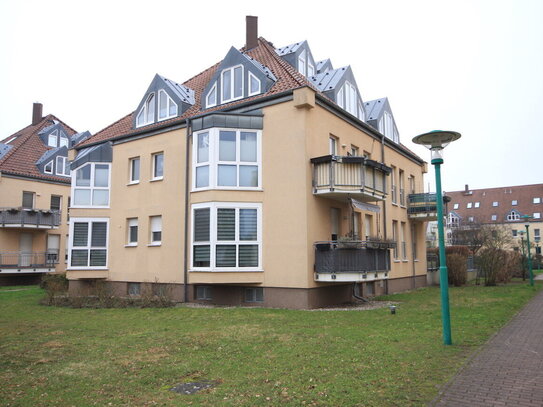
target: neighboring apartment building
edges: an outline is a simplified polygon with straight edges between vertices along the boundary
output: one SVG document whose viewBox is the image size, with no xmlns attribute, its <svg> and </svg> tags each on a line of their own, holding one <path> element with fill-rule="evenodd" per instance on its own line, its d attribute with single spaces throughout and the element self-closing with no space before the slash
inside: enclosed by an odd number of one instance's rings
<svg viewBox="0 0 543 407">
<path fill-rule="evenodd" d="M 447 232 L 449 238 L 455 228 L 477 224 L 488 224 L 503 225 L 510 228 L 514 243 L 513 248 L 520 251 L 521 239 L 526 240 L 526 230 L 525 225 L 529 224 L 529 235 L 533 254 L 541 254 L 541 232 L 543 228 L 543 184 L 535 184 L 470 190 L 467 184 L 463 191 L 446 192 L 446 195 L 450 197 L 450 201 L 447 205 Z M 523 219 L 525 215 L 531 216 L 528 220 Z"/>
<path fill-rule="evenodd" d="M 51 114 L 42 118 L 42 104 L 34 103 L 32 113 L 32 124 L 0 141 L 0 282 L 7 283 L 22 281 L 18 276 L 25 276 L 26 280 L 35 280 L 45 273 L 64 271 L 66 267 L 65 252 L 68 229 L 68 210 L 70 191 L 70 171 L 67 159 L 68 149 L 73 146 L 74 140 L 80 140 L 89 134 L 79 135 L 70 127 Z"/>
<path fill-rule="evenodd" d="M 363 295 L 400 291 L 425 285 L 424 223 L 436 213 L 407 214 L 408 195 L 422 190 L 426 163 L 399 142 L 399 136 L 387 98 L 363 103 L 351 67 L 334 68 L 329 59 L 316 62 L 306 41 L 278 49 L 256 34 L 256 18 L 247 17 L 247 45 L 240 51 L 232 47 L 220 62 L 180 85 L 157 74 L 134 111 L 78 145 L 72 155 L 72 197 L 68 277 L 72 294 L 83 292 L 97 279 L 106 280 L 117 295 L 141 295 L 146 290 L 157 293 L 167 288 L 176 300 L 226 304 L 260 304 L 273 307 L 309 308 L 352 300 L 353 289 Z"/>
</svg>

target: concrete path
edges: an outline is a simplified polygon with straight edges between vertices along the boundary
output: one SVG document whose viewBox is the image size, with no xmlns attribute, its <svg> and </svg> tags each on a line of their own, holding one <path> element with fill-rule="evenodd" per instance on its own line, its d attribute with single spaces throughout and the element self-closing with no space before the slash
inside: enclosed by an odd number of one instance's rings
<svg viewBox="0 0 543 407">
<path fill-rule="evenodd" d="M 442 393 L 429 405 L 434 406 L 454 406 L 463 407 L 498 406 L 543 407 L 543 291 L 540 291 L 530 303 L 493 337 L 471 361 L 442 389 Z M 538 280 L 543 279 L 543 275 L 538 276 Z"/>
</svg>

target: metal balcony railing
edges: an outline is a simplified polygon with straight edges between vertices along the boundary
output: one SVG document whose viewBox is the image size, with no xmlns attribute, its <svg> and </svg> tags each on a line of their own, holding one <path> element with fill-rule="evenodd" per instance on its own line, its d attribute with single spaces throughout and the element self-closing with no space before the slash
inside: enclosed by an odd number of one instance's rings
<svg viewBox="0 0 543 407">
<path fill-rule="evenodd" d="M 391 168 L 380 163 L 363 157 L 351 156 L 337 156 L 330 155 L 310 159 L 313 166 L 313 176 L 312 185 L 314 194 L 334 198 L 339 198 L 350 195 L 360 200 L 367 201 L 384 200 L 387 194 L 386 181 L 386 176 L 391 173 Z"/>
<path fill-rule="evenodd" d="M 437 220 L 437 202 L 435 193 L 421 193 L 417 194 L 408 194 L 408 203 L 407 207 L 408 215 L 410 219 L 432 220 Z"/>
<path fill-rule="evenodd" d="M 45 267 L 50 268 L 54 267 L 59 261 L 59 255 L 58 250 L 50 250 L 47 252 L 0 252 L 0 268 L 41 268 Z"/>
<path fill-rule="evenodd" d="M 42 210 L 34 209 L 12 208 L 0 208 L 0 227 L 14 227 L 37 228 L 56 228 L 60 225 L 61 215 L 59 210 Z"/>
</svg>

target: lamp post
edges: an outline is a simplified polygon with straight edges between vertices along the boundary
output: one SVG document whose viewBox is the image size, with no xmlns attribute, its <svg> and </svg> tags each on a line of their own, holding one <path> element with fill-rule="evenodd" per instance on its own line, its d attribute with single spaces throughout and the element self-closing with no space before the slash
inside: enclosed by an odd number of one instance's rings
<svg viewBox="0 0 543 407">
<path fill-rule="evenodd" d="M 522 264 L 522 276 L 524 282 L 525 280 L 525 263 L 524 259 L 525 257 L 524 238 L 524 233 L 523 231 L 519 231 L 520 236 L 521 240 L 522 258 L 523 259 Z"/>
<path fill-rule="evenodd" d="M 452 131 L 445 131 L 437 130 L 422 134 L 413 138 L 413 142 L 427 147 L 431 152 L 431 163 L 435 166 L 436 188 L 439 246 L 440 272 L 440 285 L 443 332 L 443 340 L 445 345 L 452 345 L 450 318 L 448 287 L 448 275 L 446 263 L 445 243 L 443 221 L 443 202 L 441 182 L 441 171 L 440 167 L 443 162 L 443 150 L 449 143 L 458 139 L 461 137 L 460 133 Z"/>
<path fill-rule="evenodd" d="M 526 222 L 525 226 L 526 230 L 527 247 L 528 265 L 529 274 L 530 282 L 530 286 L 534 286 L 534 282 L 532 266 L 531 257 L 531 251 L 529 233 L 529 227 L 528 220 L 532 218 L 530 215 L 523 215 L 522 217 Z"/>
</svg>

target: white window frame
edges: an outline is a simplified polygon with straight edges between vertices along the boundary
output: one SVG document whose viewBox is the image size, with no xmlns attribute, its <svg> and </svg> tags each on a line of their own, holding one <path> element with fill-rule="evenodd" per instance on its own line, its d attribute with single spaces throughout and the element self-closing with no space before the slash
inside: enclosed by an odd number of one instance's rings
<svg viewBox="0 0 543 407">
<path fill-rule="evenodd" d="M 541 217 L 541 213 L 539 212 L 534 212 L 533 214 L 533 218 L 536 219 L 540 219 Z"/>
<path fill-rule="evenodd" d="M 474 207 L 475 208 L 479 208 L 480 206 L 480 202 L 475 202 Z"/>
<path fill-rule="evenodd" d="M 157 152 L 152 154 L 152 166 L 151 181 L 156 181 L 163 180 L 164 176 L 164 168 L 165 158 L 163 150 L 162 152 Z M 156 171 L 156 165 L 157 157 L 159 156 L 162 155 L 163 165 L 162 171 L 162 175 L 158 176 L 155 175 Z M 140 170 L 140 176 L 141 174 L 141 168 Z"/>
<path fill-rule="evenodd" d="M 221 102 L 224 103 L 230 102 L 236 100 L 243 99 L 245 91 L 244 76 L 245 78 L 244 71 L 244 66 L 240 64 L 223 70 L 221 73 L 221 90 L 220 92 Z M 234 72 L 237 67 L 241 67 L 241 96 L 235 97 L 234 95 L 235 77 Z M 224 75 L 226 71 L 231 71 L 230 80 L 230 97 L 223 99 L 224 93 Z"/>
<path fill-rule="evenodd" d="M 261 82 L 259 78 L 251 72 L 249 70 L 248 77 L 248 89 L 249 91 L 248 96 L 251 96 L 256 95 L 261 93 Z M 258 90 L 254 91 L 251 91 L 251 81 L 253 77 L 258 83 Z"/>
<path fill-rule="evenodd" d="M 72 217 L 70 220 L 69 229 L 69 234 L 70 238 L 68 242 L 68 257 L 67 270 L 104 270 L 108 269 L 109 251 L 109 218 L 76 218 Z M 88 250 L 88 265 L 90 262 L 90 252 L 93 248 L 95 249 L 106 250 L 106 266 L 71 266 L 72 250 Z M 92 222 L 106 222 L 106 242 L 105 247 L 95 247 L 91 246 L 92 238 Z M 89 225 L 88 230 L 88 239 L 87 246 L 73 246 L 74 226 L 75 223 L 86 223 Z"/>
<path fill-rule="evenodd" d="M 493 214 L 492 216 L 491 214 L 491 219 L 492 221 L 496 221 L 497 219 L 497 215 Z"/>
<path fill-rule="evenodd" d="M 129 184 L 137 184 L 140 182 L 141 174 L 141 159 L 138 155 L 138 157 L 133 157 L 129 159 Z M 134 164 L 137 159 L 138 163 L 138 169 L 139 175 L 137 179 L 134 178 Z"/>
<path fill-rule="evenodd" d="M 307 68 L 308 72 L 307 76 L 310 77 L 315 76 L 315 66 L 309 61 L 308 60 Z"/>
<path fill-rule="evenodd" d="M 512 200 L 511 205 L 513 206 L 517 206 L 518 204 L 518 200 Z"/>
<path fill-rule="evenodd" d="M 510 211 L 507 215 L 506 219 L 508 220 L 506 221 L 515 221 L 520 220 L 520 215 L 518 212 L 514 211 Z"/>
<path fill-rule="evenodd" d="M 499 202 L 497 201 L 493 201 L 492 206 L 494 207 L 498 207 L 499 206 Z"/>
<path fill-rule="evenodd" d="M 338 140 L 337 137 L 333 136 L 329 136 L 329 154 L 333 156 L 335 156 L 338 154 L 338 150 L 337 148 L 338 144 Z"/>
<path fill-rule="evenodd" d="M 192 192 L 215 189 L 216 190 L 237 190 L 262 191 L 262 131 L 253 129 L 244 129 L 222 128 L 216 127 L 199 131 L 193 134 L 192 159 Z M 258 167 L 258 177 L 257 186 L 218 186 L 218 172 L 219 164 L 224 163 L 219 161 L 219 136 L 221 131 L 236 131 L 236 161 L 228 162 L 229 165 L 236 165 L 237 169 L 237 182 L 239 185 L 239 167 L 245 165 L 254 165 Z M 240 136 L 242 132 L 247 132 L 256 133 L 257 162 L 242 162 L 240 156 Z M 209 135 L 209 146 L 208 157 L 209 161 L 197 163 L 198 149 L 198 135 L 207 132 Z M 209 173 L 208 186 L 204 187 L 196 187 L 196 167 L 209 166 Z"/>
<path fill-rule="evenodd" d="M 45 164 L 44 169 L 44 173 L 51 174 L 53 174 L 53 162 L 52 160 Z M 48 168 L 49 166 L 49 170 Z"/>
<path fill-rule="evenodd" d="M 144 126 L 155 122 L 155 108 L 157 105 L 158 101 L 156 100 L 156 96 L 154 92 L 151 92 L 147 97 L 142 107 L 138 113 L 136 117 L 136 128 Z M 151 98 L 155 98 L 151 120 L 147 120 L 148 116 L 148 111 Z M 142 114 L 143 114 L 144 119 L 142 123 L 138 123 L 138 119 L 141 113 Z"/>
<path fill-rule="evenodd" d="M 177 116 L 178 114 L 178 106 L 177 104 L 164 89 L 160 89 L 158 92 L 158 101 L 157 99 L 158 107 L 157 112 L 158 116 L 158 120 L 156 121 L 163 121 Z M 161 106 L 161 93 L 165 94 L 166 96 L 166 112 L 167 112 L 166 116 L 161 118 L 160 116 Z M 170 114 L 170 108 L 172 104 L 175 105 L 175 112 L 174 114 Z"/>
<path fill-rule="evenodd" d="M 162 215 L 155 215 L 149 217 L 149 242 L 148 246 L 161 246 L 163 239 L 163 230 Z M 156 232 L 160 232 L 161 236 L 160 240 L 154 240 L 153 237 L 153 233 Z M 160 222 L 160 228 L 155 228 L 157 227 L 153 225 L 153 219 L 160 219 L 159 224 Z"/>
<path fill-rule="evenodd" d="M 467 209 L 471 209 L 472 207 L 472 202 L 468 202 L 466 206 Z"/>
<path fill-rule="evenodd" d="M 193 204 L 191 208 L 191 230 L 190 238 L 191 242 L 190 259 L 190 272 L 200 271 L 213 272 L 263 272 L 262 261 L 263 257 L 262 228 L 262 203 L 220 202 L 208 202 L 206 203 Z M 238 247 L 245 244 L 250 245 L 258 245 L 258 267 L 215 267 L 216 255 L 216 248 L 217 244 L 234 245 Z M 217 241 L 217 215 L 218 209 L 236 209 L 235 222 L 235 232 L 236 240 L 232 241 Z M 239 240 L 239 209 L 257 209 L 257 239 L 254 241 Z M 210 242 L 194 242 L 195 210 L 210 208 Z M 210 246 L 210 267 L 193 267 L 194 246 L 198 245 Z"/>
<path fill-rule="evenodd" d="M 62 135 L 64 133 L 62 133 L 59 139 L 59 147 L 65 146 L 68 147 L 69 143 L 69 141 L 67 137 Z"/>
<path fill-rule="evenodd" d="M 217 105 L 218 98 L 217 91 L 217 83 L 216 81 L 206 96 L 206 108 L 208 108 L 213 107 Z M 215 96 L 215 103 L 209 103 L 210 94 L 211 96 L 214 92 Z"/>
<path fill-rule="evenodd" d="M 540 204 L 541 202 L 541 198 L 539 197 L 534 197 L 533 200 L 533 204 Z"/>
<path fill-rule="evenodd" d="M 457 203 L 456 202 L 453 206 L 453 209 L 458 209 L 459 208 L 459 204 Z"/>
<path fill-rule="evenodd" d="M 66 177 L 70 177 L 69 164 L 67 158 L 68 157 L 61 156 L 57 156 L 56 159 L 56 175 L 64 176 Z M 59 158 L 61 163 L 59 166 Z M 59 172 L 59 167 L 60 167 L 61 172 L 60 170 Z M 68 171 L 65 170 L 68 169 Z"/>
<path fill-rule="evenodd" d="M 58 136 L 59 138 L 58 130 L 55 130 L 48 135 L 48 140 L 47 145 L 50 147 L 56 148 L 58 145 Z M 55 141 L 52 143 L 53 139 Z"/>
<path fill-rule="evenodd" d="M 138 245 L 139 235 L 139 221 L 137 217 L 135 218 L 127 218 L 127 223 L 126 221 L 127 229 L 127 241 L 126 246 L 136 246 Z M 131 241 L 131 229 L 132 227 L 136 227 L 136 233 L 137 237 L 135 241 Z"/>
<path fill-rule="evenodd" d="M 307 64 L 307 54 L 305 48 L 300 54 L 298 57 L 298 62 L 297 64 L 298 68 L 298 72 L 305 76 L 306 76 Z"/>
<path fill-rule="evenodd" d="M 111 200 L 111 163 L 91 162 L 87 162 L 72 171 L 71 174 L 72 179 L 71 182 L 71 197 L 73 197 L 71 204 L 71 208 L 109 208 Z M 96 165 L 108 165 L 108 187 L 94 187 L 95 169 Z M 87 165 L 91 165 L 90 182 L 90 186 L 76 186 L 76 175 L 78 170 L 82 168 Z M 90 205 L 77 205 L 75 202 L 75 189 L 87 189 L 91 191 L 90 201 Z M 93 194 L 95 190 L 108 190 L 108 205 L 92 205 L 93 198 Z"/>
</svg>

